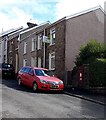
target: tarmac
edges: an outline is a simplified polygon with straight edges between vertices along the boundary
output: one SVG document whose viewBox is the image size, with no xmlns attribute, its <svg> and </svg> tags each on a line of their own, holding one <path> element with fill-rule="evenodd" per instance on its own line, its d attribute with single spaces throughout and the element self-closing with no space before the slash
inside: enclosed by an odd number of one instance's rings
<svg viewBox="0 0 106 120">
<path fill-rule="evenodd" d="M 93 102 L 98 104 L 105 105 L 106 105 L 106 96 L 102 94 L 96 93 L 94 93 L 88 90 L 81 89 L 69 87 L 65 87 L 64 91 L 63 92 L 68 95 L 75 97 L 79 97 L 78 98 Z"/>
</svg>

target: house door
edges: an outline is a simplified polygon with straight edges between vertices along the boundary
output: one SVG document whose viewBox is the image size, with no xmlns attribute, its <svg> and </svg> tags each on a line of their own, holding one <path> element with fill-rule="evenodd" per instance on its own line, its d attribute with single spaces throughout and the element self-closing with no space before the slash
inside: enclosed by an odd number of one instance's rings
<svg viewBox="0 0 106 120">
<path fill-rule="evenodd" d="M 18 71 L 18 54 L 16 54 L 16 62 L 15 69 L 15 73 L 19 72 Z"/>
</svg>

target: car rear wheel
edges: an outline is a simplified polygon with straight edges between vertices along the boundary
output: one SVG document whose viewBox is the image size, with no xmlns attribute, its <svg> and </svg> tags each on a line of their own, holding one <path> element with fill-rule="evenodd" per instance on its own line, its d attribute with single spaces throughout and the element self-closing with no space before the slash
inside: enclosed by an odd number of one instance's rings
<svg viewBox="0 0 106 120">
<path fill-rule="evenodd" d="M 36 82 L 34 82 L 33 85 L 33 90 L 35 93 L 38 89 L 38 86 Z"/>
<path fill-rule="evenodd" d="M 21 78 L 18 78 L 18 84 L 20 87 L 21 83 L 22 85 Z"/>
</svg>

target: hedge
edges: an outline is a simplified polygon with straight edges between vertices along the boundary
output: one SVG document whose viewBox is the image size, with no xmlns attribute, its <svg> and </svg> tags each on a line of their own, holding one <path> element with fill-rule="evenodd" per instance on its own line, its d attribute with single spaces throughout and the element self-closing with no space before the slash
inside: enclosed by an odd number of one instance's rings
<svg viewBox="0 0 106 120">
<path fill-rule="evenodd" d="M 97 57 L 94 61 L 90 61 L 89 66 L 89 71 L 90 73 L 89 72 L 90 76 L 89 85 L 92 87 L 106 87 L 106 59 L 97 59 Z"/>
</svg>

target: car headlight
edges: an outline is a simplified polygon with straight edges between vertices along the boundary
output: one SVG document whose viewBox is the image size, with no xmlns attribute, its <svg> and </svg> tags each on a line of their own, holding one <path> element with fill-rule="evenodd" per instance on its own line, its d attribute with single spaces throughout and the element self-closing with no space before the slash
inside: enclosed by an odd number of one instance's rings
<svg viewBox="0 0 106 120">
<path fill-rule="evenodd" d="M 48 82 L 42 79 L 40 79 L 40 82 L 44 84 L 45 84 L 47 83 Z"/>
<path fill-rule="evenodd" d="M 63 81 L 60 81 L 59 84 L 63 84 Z"/>
</svg>

